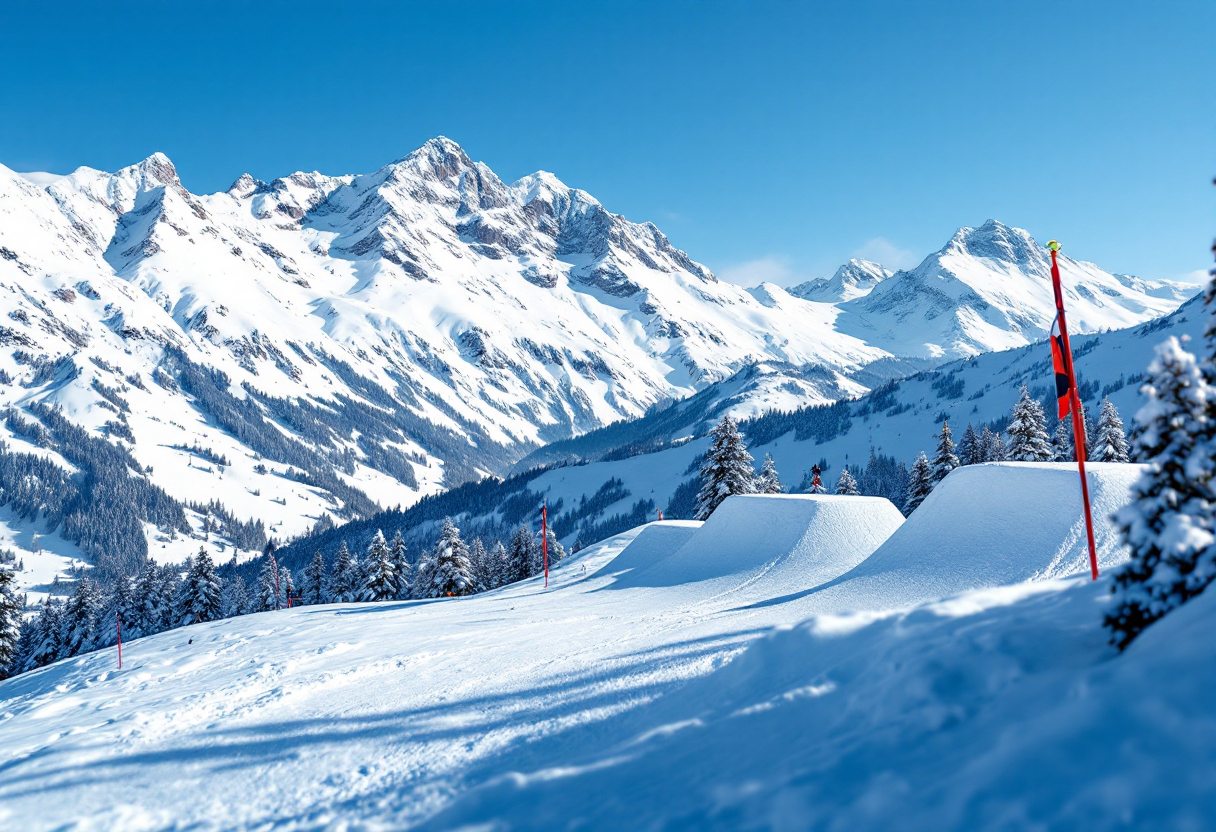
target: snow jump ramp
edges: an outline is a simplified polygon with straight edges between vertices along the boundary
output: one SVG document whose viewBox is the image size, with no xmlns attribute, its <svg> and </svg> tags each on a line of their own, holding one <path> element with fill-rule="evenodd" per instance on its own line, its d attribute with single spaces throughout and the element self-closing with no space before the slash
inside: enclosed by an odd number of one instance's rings
<svg viewBox="0 0 1216 832">
<path fill-rule="evenodd" d="M 813 587 L 846 573 L 873 553 L 904 522 L 901 513 L 885 498 L 829 495 L 741 495 L 727 498 L 699 529 L 681 531 L 689 538 L 665 556 L 659 551 L 640 551 L 635 559 L 632 547 L 645 542 L 641 534 L 607 569 L 616 573 L 615 563 L 625 557 L 640 565 L 619 577 L 612 588 L 674 586 L 712 582 L 769 595 Z M 641 567 L 642 556 L 651 562 Z M 661 543 L 656 536 L 652 545 Z"/>
<path fill-rule="evenodd" d="M 680 549 L 703 525 L 701 521 L 668 520 L 647 523 L 623 551 L 596 572 L 595 576 L 614 575 L 651 567 Z"/>
<path fill-rule="evenodd" d="M 988 463 L 959 468 L 948 475 L 909 518 L 875 553 L 835 583 L 874 608 L 901 606 L 944 597 L 963 591 L 1088 573 L 1089 565 L 1076 463 Z M 1128 558 L 1111 515 L 1129 502 L 1131 488 L 1145 466 L 1119 463 L 1088 463 L 1087 468 L 1100 570 L 1106 571 Z"/>
</svg>

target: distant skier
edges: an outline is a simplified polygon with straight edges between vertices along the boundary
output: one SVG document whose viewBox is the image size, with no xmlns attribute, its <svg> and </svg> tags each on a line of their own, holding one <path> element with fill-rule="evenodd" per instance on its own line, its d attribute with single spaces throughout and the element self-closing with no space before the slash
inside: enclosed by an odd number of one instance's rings
<svg viewBox="0 0 1216 832">
<path fill-rule="evenodd" d="M 820 477 L 822 470 L 818 464 L 814 464 L 811 469 L 812 481 L 809 493 L 814 494 L 826 494 L 827 490 L 822 484 Z"/>
</svg>

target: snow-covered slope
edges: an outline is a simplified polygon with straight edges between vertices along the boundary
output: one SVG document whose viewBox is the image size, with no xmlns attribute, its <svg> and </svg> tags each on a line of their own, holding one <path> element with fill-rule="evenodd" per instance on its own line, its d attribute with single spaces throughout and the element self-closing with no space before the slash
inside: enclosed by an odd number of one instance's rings
<svg viewBox="0 0 1216 832">
<path fill-rule="evenodd" d="M 829 498 L 735 498 L 737 520 L 762 515 L 791 557 L 755 581 L 736 567 L 749 558 L 722 528 L 705 538 L 702 556 L 718 570 L 688 572 L 682 581 L 637 581 L 635 576 L 668 563 L 710 525 L 667 524 L 632 530 L 561 564 L 546 592 L 538 578 L 469 599 L 299 608 L 188 627 L 126 644 L 123 670 L 117 672 L 112 651 L 81 656 L 0 683 L 0 823 L 24 829 L 233 829 L 259 826 L 401 828 L 420 821 L 435 829 L 806 828 L 980 830 L 1017 828 L 1180 829 L 1212 826 L 1212 642 L 1213 604 L 1203 596 L 1150 629 L 1126 655 L 1117 657 L 1099 626 L 1108 586 L 1069 578 L 975 591 L 907 611 L 903 594 L 890 594 L 842 561 L 820 575 L 800 568 L 854 544 L 846 537 L 891 514 L 879 501 L 835 500 L 834 515 L 791 510 L 833 504 Z M 1007 512 L 1022 510 L 1026 535 L 1012 542 L 997 523 L 974 541 L 973 560 L 1021 558 L 1027 574 L 1066 545 L 1055 525 L 1038 523 L 1031 504 L 1014 500 Z M 979 505 L 997 506 L 1016 485 L 1062 498 L 1074 488 L 1052 468 L 988 466 L 969 486 Z M 923 562 L 922 590 L 959 569 L 952 559 L 913 547 L 892 555 Z"/>
</svg>

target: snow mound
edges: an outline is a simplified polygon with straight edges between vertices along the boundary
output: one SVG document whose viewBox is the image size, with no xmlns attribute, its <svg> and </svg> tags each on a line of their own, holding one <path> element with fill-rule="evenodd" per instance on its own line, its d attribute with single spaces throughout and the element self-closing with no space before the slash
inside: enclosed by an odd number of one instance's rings
<svg viewBox="0 0 1216 832">
<path fill-rule="evenodd" d="M 699 521 L 671 520 L 654 522 L 644 525 L 624 550 L 602 568 L 595 576 L 610 575 L 618 575 L 625 572 L 650 567 L 679 550 L 704 524 Z"/>
<path fill-rule="evenodd" d="M 615 586 L 677 586 L 709 581 L 726 582 L 770 597 L 774 591 L 788 592 L 816 586 L 846 573 L 874 552 L 904 522 L 901 513 L 885 498 L 815 495 L 739 495 L 727 498 L 693 536 L 674 553 L 649 567 L 624 575 Z"/>
<path fill-rule="evenodd" d="M 967 590 L 1088 573 L 1088 555 L 1077 469 L 1075 463 L 1020 463 L 1004 462 L 960 467 L 947 476 L 901 527 L 875 553 L 843 579 L 850 582 L 861 578 L 867 587 L 863 594 L 882 599 L 887 607 L 946 597 Z M 1088 463 L 1087 469 L 1100 570 L 1106 570 L 1128 559 L 1110 516 L 1130 500 L 1130 490 L 1145 466 L 1114 463 Z"/>
</svg>

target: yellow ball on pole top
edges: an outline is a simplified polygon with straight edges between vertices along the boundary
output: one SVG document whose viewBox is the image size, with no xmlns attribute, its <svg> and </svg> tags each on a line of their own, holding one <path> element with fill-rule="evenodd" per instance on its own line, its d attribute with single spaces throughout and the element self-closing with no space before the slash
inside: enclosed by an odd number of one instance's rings
<svg viewBox="0 0 1216 832">
<path fill-rule="evenodd" d="M 1061 248 L 1061 244 L 1055 240 L 1050 240 L 1047 244 L 1048 249 L 1054 252 L 1058 252 Z"/>
</svg>

